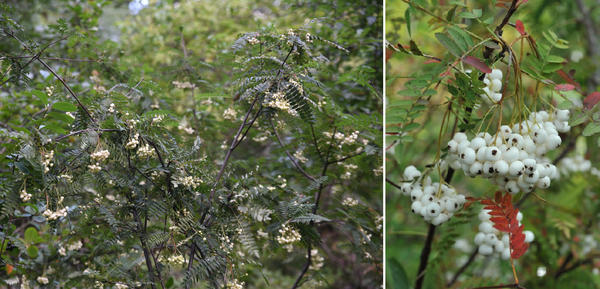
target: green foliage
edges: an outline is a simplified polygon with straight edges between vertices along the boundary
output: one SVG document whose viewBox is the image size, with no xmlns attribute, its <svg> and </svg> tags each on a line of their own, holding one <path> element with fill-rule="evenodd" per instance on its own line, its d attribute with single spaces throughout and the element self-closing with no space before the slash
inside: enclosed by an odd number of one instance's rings
<svg viewBox="0 0 600 289">
<path fill-rule="evenodd" d="M 54 1 L 14 1 L 0 8 L 1 45 L 0 76 L 0 252 L 3 267 L 14 269 L 0 271 L 0 286 L 22 286 L 55 288 L 237 288 L 291 287 L 304 267 L 309 249 L 313 265 L 301 279 L 302 288 L 379 287 L 382 281 L 382 191 L 380 184 L 382 165 L 382 73 L 381 56 L 382 4 L 377 1 L 323 3 L 316 1 L 152 1 L 135 16 L 127 12 L 128 1 Z M 287 231 L 293 238 L 282 236 Z"/>
</svg>

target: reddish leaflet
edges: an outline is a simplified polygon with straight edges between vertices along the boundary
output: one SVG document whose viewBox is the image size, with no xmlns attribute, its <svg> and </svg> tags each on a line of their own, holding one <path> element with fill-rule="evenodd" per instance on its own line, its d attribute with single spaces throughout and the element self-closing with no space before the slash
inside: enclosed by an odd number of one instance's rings
<svg viewBox="0 0 600 289">
<path fill-rule="evenodd" d="M 489 215 L 491 215 L 490 221 L 494 222 L 494 227 L 500 231 L 505 232 L 509 234 L 509 242 L 511 250 L 511 259 L 517 259 L 523 255 L 527 250 L 529 245 L 525 241 L 525 236 L 523 232 L 523 225 L 519 225 L 519 221 L 517 220 L 518 208 L 513 207 L 511 199 L 511 194 L 507 193 L 503 196 L 501 192 L 497 191 L 493 200 L 491 199 L 485 199 L 480 201 L 485 207 L 483 209 L 490 210 Z"/>
</svg>

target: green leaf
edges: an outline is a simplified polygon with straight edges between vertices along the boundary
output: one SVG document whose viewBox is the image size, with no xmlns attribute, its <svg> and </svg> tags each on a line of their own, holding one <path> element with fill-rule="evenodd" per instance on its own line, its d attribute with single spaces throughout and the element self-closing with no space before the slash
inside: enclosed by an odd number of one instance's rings
<svg viewBox="0 0 600 289">
<path fill-rule="evenodd" d="M 554 55 L 549 55 L 546 59 L 547 62 L 552 63 L 562 63 L 566 61 L 563 57 L 558 56 Z"/>
<path fill-rule="evenodd" d="M 34 243 L 38 241 L 39 239 L 38 231 L 33 227 L 30 227 L 26 229 L 24 236 L 25 237 L 25 241 L 29 243 Z"/>
<path fill-rule="evenodd" d="M 459 16 L 463 18 L 470 19 L 474 19 L 478 18 L 482 16 L 482 10 L 480 9 L 474 9 L 472 12 L 466 11 L 460 13 Z"/>
<path fill-rule="evenodd" d="M 53 109 L 64 111 L 72 112 L 77 110 L 77 107 L 74 105 L 70 103 L 66 102 L 57 102 L 52 105 Z"/>
<path fill-rule="evenodd" d="M 388 282 L 392 289 L 406 289 L 410 288 L 410 283 L 408 279 L 407 275 L 402 265 L 395 259 L 388 259 L 387 265 L 389 266 L 389 271 L 391 282 Z"/>
<path fill-rule="evenodd" d="M 39 90 L 31 90 L 32 94 L 38 97 L 42 103 L 43 105 L 47 105 L 48 101 L 47 100 L 47 95 L 43 92 Z"/>
<path fill-rule="evenodd" d="M 567 100 L 562 102 L 556 107 L 559 109 L 563 110 L 570 109 L 573 105 L 573 103 L 571 101 Z"/>
<path fill-rule="evenodd" d="M 543 71 L 545 73 L 552 73 L 561 69 L 562 68 L 562 64 L 556 63 L 551 63 L 544 66 Z"/>
<path fill-rule="evenodd" d="M 595 134 L 600 132 L 600 124 L 595 122 L 590 122 L 585 128 L 582 133 L 583 136 L 591 136 Z"/>
<path fill-rule="evenodd" d="M 407 26 L 407 30 L 410 38 L 412 38 L 411 25 L 411 6 L 410 6 L 406 9 L 405 14 L 405 19 Z"/>
<path fill-rule="evenodd" d="M 424 55 L 423 54 L 419 49 L 415 42 L 412 39 L 410 42 L 410 51 L 414 54 L 420 56 Z"/>
<path fill-rule="evenodd" d="M 419 123 L 411 123 L 404 126 L 404 130 L 406 131 L 410 131 L 415 129 L 421 126 L 420 125 Z"/>
<path fill-rule="evenodd" d="M 436 33 L 435 36 L 441 44 L 449 50 L 454 56 L 459 57 L 461 56 L 463 51 L 460 48 L 452 39 L 445 34 L 441 33 Z"/>
<path fill-rule="evenodd" d="M 455 15 L 456 9 L 459 6 L 454 6 L 451 10 L 450 9 L 446 15 L 446 19 L 448 22 L 452 22 L 453 19 Z"/>
<path fill-rule="evenodd" d="M 38 255 L 38 248 L 36 246 L 32 245 L 30 245 L 27 249 L 27 254 L 32 258 L 36 258 Z"/>
<path fill-rule="evenodd" d="M 453 38 L 456 43 L 461 45 L 461 48 L 464 47 L 463 50 L 465 51 L 472 46 L 473 46 L 473 42 L 469 34 L 468 34 L 462 29 L 453 26 L 449 26 L 451 27 L 448 27 L 448 32 L 452 38 Z"/>
</svg>

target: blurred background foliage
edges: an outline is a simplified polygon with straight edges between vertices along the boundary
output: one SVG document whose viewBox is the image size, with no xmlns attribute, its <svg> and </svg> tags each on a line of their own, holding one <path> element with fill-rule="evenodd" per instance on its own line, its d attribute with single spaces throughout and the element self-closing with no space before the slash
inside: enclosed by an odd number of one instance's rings
<svg viewBox="0 0 600 289">
<path fill-rule="evenodd" d="M 400 182 L 405 166 L 414 165 L 421 169 L 434 162 L 438 148 L 439 133 L 447 102 L 451 97 L 442 74 L 456 59 L 438 39 L 435 34 L 446 30 L 450 23 L 471 35 L 487 36 L 503 18 L 511 1 L 389 0 L 386 4 L 386 40 L 388 44 L 386 70 L 386 178 L 394 182 Z M 525 229 L 534 231 L 536 238 L 528 252 L 516 262 L 521 284 L 527 288 L 600 288 L 598 235 L 600 207 L 598 177 L 588 170 L 583 172 L 566 172 L 546 190 L 538 191 L 539 198 L 531 197 L 522 205 Z M 583 115 L 581 103 L 586 97 L 595 96 L 600 89 L 597 76 L 600 72 L 600 53 L 597 46 L 600 18 L 600 2 L 594 0 L 570 1 L 543 0 L 539 1 L 523 1 L 503 31 L 503 38 L 510 44 L 521 35 L 514 27 L 515 20 L 521 20 L 527 33 L 539 43 L 547 41 L 550 30 L 559 38 L 551 51 L 560 61 L 541 74 L 541 79 L 551 80 L 545 84 L 524 74 L 522 86 L 526 105 L 531 112 L 548 106 L 534 101 L 534 95 L 546 98 L 555 106 L 565 101 L 558 96 L 551 83 L 567 83 L 568 77 L 581 87 L 565 93 L 572 102 L 579 105 L 572 107 L 570 123 Z M 413 288 L 428 227 L 421 217 L 410 212 L 411 202 L 409 197 L 402 196 L 397 188 L 387 183 L 386 206 L 386 272 L 388 288 Z M 444 288 L 467 261 L 476 247 L 473 242 L 479 221 L 477 217 L 481 205 L 475 204 L 437 229 L 423 288 Z M 512 271 L 509 262 L 497 258 L 478 255 L 450 288 L 468 288 L 511 283 Z M 582 157 L 590 161 L 592 167 L 598 168 L 599 139 L 597 134 L 582 131 L 584 126 L 596 127 L 598 122 L 598 107 L 586 111 L 591 121 L 573 128 L 569 135 L 561 135 L 563 142 L 560 148 L 548 155 L 552 161 L 565 152 L 567 158 Z M 466 177 L 462 172 L 456 172 L 452 184 L 459 191 L 472 197 L 490 197 L 497 188 L 487 179 Z M 475 110 L 472 116 L 464 104 L 455 108 L 457 115 L 468 116 L 471 126 L 465 126 L 468 132 L 485 120 L 483 109 Z M 503 111 L 504 119 L 509 121 L 516 110 L 520 113 L 526 109 L 510 103 Z M 530 46 L 517 44 L 515 50 L 526 57 L 532 57 Z M 440 136 L 442 149 L 451 137 L 450 130 Z M 480 59 L 484 58 L 479 47 L 470 54 Z M 459 70 L 470 69 L 477 70 L 463 63 L 458 63 Z M 505 70 L 506 63 L 496 63 L 495 67 Z M 400 45 L 407 53 L 389 47 Z M 514 88 L 514 77 L 509 82 L 510 89 Z M 416 56 L 418 50 L 429 57 Z M 565 72 L 569 77 L 559 75 L 558 70 Z M 435 181 L 440 178 L 435 174 L 431 176 Z"/>
</svg>

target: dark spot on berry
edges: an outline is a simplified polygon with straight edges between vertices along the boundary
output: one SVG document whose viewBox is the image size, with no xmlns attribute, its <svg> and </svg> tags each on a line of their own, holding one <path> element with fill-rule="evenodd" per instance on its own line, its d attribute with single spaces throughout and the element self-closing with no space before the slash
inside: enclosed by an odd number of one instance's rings
<svg viewBox="0 0 600 289">
<path fill-rule="evenodd" d="M 497 150 L 492 150 L 492 155 L 496 156 L 495 155 L 497 154 Z"/>
<path fill-rule="evenodd" d="M 432 209 L 431 212 L 432 214 L 435 213 L 435 210 Z"/>
<path fill-rule="evenodd" d="M 429 200 L 430 202 L 433 201 L 433 197 L 430 196 Z"/>
<path fill-rule="evenodd" d="M 532 173 L 528 175 L 530 179 L 531 178 L 532 178 L 534 174 Z"/>
<path fill-rule="evenodd" d="M 465 158 L 465 154 L 463 152 L 463 155 L 462 153 L 460 157 L 463 159 Z"/>
<path fill-rule="evenodd" d="M 521 176 L 522 175 L 522 171 L 519 171 L 517 174 L 517 176 Z"/>
<path fill-rule="evenodd" d="M 414 209 L 412 209 L 410 210 L 414 213 L 416 213 Z"/>
<path fill-rule="evenodd" d="M 458 208 L 458 204 L 456 202 L 454 205 L 455 208 Z"/>
<path fill-rule="evenodd" d="M 481 168 L 480 170 L 478 170 L 477 174 L 481 174 L 482 172 Z"/>
<path fill-rule="evenodd" d="M 490 172 L 488 173 L 493 173 L 494 171 L 494 170 L 491 166 L 488 171 Z"/>
<path fill-rule="evenodd" d="M 509 181 L 508 178 L 505 177 L 504 181 L 507 182 Z"/>
</svg>

